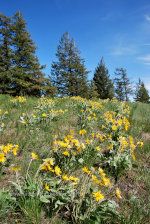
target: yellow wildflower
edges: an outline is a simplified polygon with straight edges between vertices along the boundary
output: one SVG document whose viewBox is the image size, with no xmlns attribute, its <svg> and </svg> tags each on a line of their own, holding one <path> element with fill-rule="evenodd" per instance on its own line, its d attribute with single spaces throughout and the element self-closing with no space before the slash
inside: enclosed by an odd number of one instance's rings
<svg viewBox="0 0 150 224">
<path fill-rule="evenodd" d="M 81 135 L 86 133 L 87 131 L 84 129 L 83 129 L 79 131 L 80 136 Z"/>
<path fill-rule="evenodd" d="M 121 199 L 122 197 L 120 194 L 120 192 L 118 188 L 116 190 L 116 196 Z"/>
<path fill-rule="evenodd" d="M 0 162 L 3 163 L 5 162 L 6 158 L 5 159 L 5 154 L 4 153 L 0 153 Z"/>
<path fill-rule="evenodd" d="M 14 150 L 12 150 L 14 155 L 17 155 L 17 151 L 19 146 L 17 145 L 12 149 Z"/>
<path fill-rule="evenodd" d="M 83 142 L 81 145 L 82 150 L 83 149 L 85 149 L 85 146 Z"/>
<path fill-rule="evenodd" d="M 91 175 L 91 173 L 88 169 L 87 167 L 83 167 L 82 170 L 89 175 Z"/>
<path fill-rule="evenodd" d="M 70 133 L 73 134 L 75 134 L 75 131 L 71 129 L 70 128 Z"/>
<path fill-rule="evenodd" d="M 63 180 L 70 180 L 68 176 L 65 174 L 63 174 L 62 177 Z"/>
<path fill-rule="evenodd" d="M 14 167 L 13 166 L 12 171 L 20 171 L 22 169 L 20 168 Z"/>
<path fill-rule="evenodd" d="M 45 186 L 46 190 L 50 192 L 50 190 L 49 185 L 45 184 Z"/>
<path fill-rule="evenodd" d="M 60 175 L 62 173 L 59 167 L 57 166 L 56 165 L 54 172 L 57 174 L 55 175 Z"/>
<path fill-rule="evenodd" d="M 107 149 L 109 150 L 113 148 L 113 144 L 110 145 L 110 147 L 109 145 Z"/>
<path fill-rule="evenodd" d="M 100 181 L 95 177 L 97 176 L 92 175 L 92 179 L 94 183 L 99 184 L 101 186 L 102 185 Z"/>
<path fill-rule="evenodd" d="M 42 116 L 45 117 L 48 115 L 45 113 L 43 113 Z"/>
<path fill-rule="evenodd" d="M 142 147 L 144 143 L 142 142 L 137 142 L 137 145 L 140 147 Z"/>
<path fill-rule="evenodd" d="M 90 116 L 86 119 L 91 120 L 91 116 Z"/>
<path fill-rule="evenodd" d="M 40 165 L 40 169 L 43 170 L 47 171 L 47 167 L 45 165 L 41 164 Z"/>
<path fill-rule="evenodd" d="M 75 182 L 71 184 L 74 186 L 75 187 L 78 183 Z"/>
<path fill-rule="evenodd" d="M 116 124 L 115 126 L 114 124 L 112 127 L 112 130 L 116 130 L 117 128 Z"/>
<path fill-rule="evenodd" d="M 53 158 L 50 158 L 49 161 L 50 165 L 54 166 L 52 165 L 54 165 Z"/>
<path fill-rule="evenodd" d="M 98 146 L 97 148 L 96 146 L 96 150 L 99 151 L 102 149 Z"/>
<path fill-rule="evenodd" d="M 69 156 L 69 152 L 66 150 L 62 152 L 63 155 L 68 156 Z"/>
<path fill-rule="evenodd" d="M 132 156 L 133 160 L 135 160 L 135 156 L 132 152 Z"/>
<path fill-rule="evenodd" d="M 93 133 L 90 135 L 94 138 L 95 137 L 95 133 Z"/>
<path fill-rule="evenodd" d="M 76 182 L 77 181 L 79 181 L 79 179 L 72 176 L 70 176 L 69 179 Z"/>
<path fill-rule="evenodd" d="M 74 151 L 72 152 L 74 156 L 75 155 L 78 154 Z"/>
<path fill-rule="evenodd" d="M 100 200 L 104 199 L 104 197 L 101 193 L 101 191 L 96 192 L 94 193 L 93 191 L 93 197 L 97 198 L 96 199 L 96 201 L 100 201 Z"/>
<path fill-rule="evenodd" d="M 35 153 L 31 153 L 32 159 L 37 160 L 38 158 L 38 157 Z"/>
<path fill-rule="evenodd" d="M 112 184 L 111 184 L 109 179 L 104 176 L 102 176 L 102 180 L 104 184 L 104 186 L 109 186 L 107 185 L 112 186 Z"/>
<path fill-rule="evenodd" d="M 105 176 L 105 175 L 104 171 L 100 168 L 99 169 L 99 174 L 100 172 L 101 176 Z"/>
</svg>

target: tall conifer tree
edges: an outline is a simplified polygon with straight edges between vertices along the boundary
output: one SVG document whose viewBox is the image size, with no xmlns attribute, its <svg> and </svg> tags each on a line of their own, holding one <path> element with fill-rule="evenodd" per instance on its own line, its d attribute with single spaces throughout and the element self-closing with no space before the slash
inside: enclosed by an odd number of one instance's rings
<svg viewBox="0 0 150 224">
<path fill-rule="evenodd" d="M 110 76 L 108 72 L 108 70 L 105 66 L 104 62 L 103 57 L 102 57 L 100 62 L 97 67 L 94 74 L 94 78 L 93 79 L 97 88 L 98 93 L 98 97 L 102 99 L 106 99 L 108 98 L 112 99 L 114 96 L 114 89 L 112 81 L 110 78 Z"/>
<path fill-rule="evenodd" d="M 114 78 L 115 84 L 115 91 L 117 99 L 120 101 L 126 100 L 127 102 L 129 99 L 129 97 L 132 93 L 132 89 L 131 84 L 132 84 L 127 76 L 126 70 L 122 68 L 116 68 L 115 75 L 115 80 Z"/>
<path fill-rule="evenodd" d="M 92 80 L 90 80 L 89 83 L 89 87 L 88 96 L 86 96 L 90 99 L 94 98 L 98 98 L 98 93 L 97 88 L 94 81 Z"/>
<path fill-rule="evenodd" d="M 86 95 L 88 91 L 88 83 L 87 78 L 88 70 L 87 72 L 84 64 L 84 60 L 80 57 L 80 53 L 75 44 L 74 38 L 70 40 L 69 34 L 67 31 L 62 37 L 58 46 L 56 56 L 58 60 L 57 62 L 53 62 L 52 65 L 52 71 L 51 69 L 52 75 L 52 79 L 53 83 L 57 88 L 57 89 L 59 96 L 79 96 L 86 97 Z"/>
<path fill-rule="evenodd" d="M 137 102 L 149 103 L 150 101 L 149 102 L 150 98 L 148 92 L 148 91 L 145 87 L 144 82 L 140 81 L 142 80 L 140 78 L 136 86 L 136 88 L 134 100 Z"/>
<path fill-rule="evenodd" d="M 0 93 L 4 94 L 9 93 L 10 93 L 11 89 L 10 87 L 11 85 L 12 80 L 11 78 L 12 60 L 12 52 L 13 54 L 12 47 L 12 33 L 10 28 L 11 20 L 11 19 L 7 17 L 0 13 Z"/>
<path fill-rule="evenodd" d="M 26 24 L 20 11 L 19 11 L 14 15 L 13 19 L 13 23 L 11 27 L 13 34 L 14 57 L 13 60 L 13 77 L 12 88 L 14 92 L 15 95 L 30 95 L 41 96 L 43 90 L 44 92 L 46 88 L 45 81 L 46 81 L 44 73 L 42 73 L 42 69 L 45 67 L 40 65 L 38 58 L 35 55 L 35 54 L 37 47 L 34 46 L 34 43 L 30 36 L 30 34 L 27 30 L 26 28 Z"/>
</svg>

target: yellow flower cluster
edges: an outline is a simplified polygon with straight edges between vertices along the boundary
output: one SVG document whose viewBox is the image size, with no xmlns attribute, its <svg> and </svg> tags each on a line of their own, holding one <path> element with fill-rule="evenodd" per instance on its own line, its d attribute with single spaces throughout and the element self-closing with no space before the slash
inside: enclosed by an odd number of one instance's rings
<svg viewBox="0 0 150 224">
<path fill-rule="evenodd" d="M 58 117 L 62 114 L 63 114 L 68 111 L 67 109 L 63 111 L 62 109 L 58 110 L 52 110 L 54 109 L 48 110 L 46 110 L 46 113 L 44 109 L 42 114 L 40 109 L 41 108 L 37 109 L 36 110 L 34 109 L 32 113 L 29 115 L 28 116 L 24 113 L 21 114 L 20 118 L 20 122 L 24 124 L 28 124 L 27 123 L 32 125 L 33 124 L 34 124 L 40 120 L 41 120 L 41 118 L 45 120 L 46 119 L 50 119 L 50 120 L 56 117 Z"/>
<path fill-rule="evenodd" d="M 49 159 L 44 160 L 44 163 L 40 165 L 40 169 L 42 170 L 49 171 L 56 174 L 57 176 L 61 176 L 62 179 L 66 181 L 70 181 L 74 182 L 71 184 L 74 185 L 74 186 L 78 184 L 79 179 L 75 177 L 71 176 L 67 176 L 67 174 L 63 173 L 62 175 L 62 172 L 59 166 L 57 166 L 59 165 L 55 166 L 53 158 L 49 158 Z"/>
<path fill-rule="evenodd" d="M 99 172 L 96 172 L 95 168 L 91 167 L 91 170 L 90 171 L 87 167 L 83 167 L 82 170 L 91 177 L 94 183 L 99 185 L 102 186 L 106 187 L 108 186 L 112 186 L 111 182 L 110 182 L 109 178 L 107 178 L 105 173 L 104 172 L 101 168 L 99 168 Z M 100 174 L 101 180 L 100 182 L 95 175 L 98 174 L 96 175 Z"/>
<path fill-rule="evenodd" d="M 102 187 L 105 187 L 112 186 L 112 185 L 109 178 L 107 178 L 105 173 L 104 172 L 100 167 L 97 172 L 96 169 L 93 167 L 90 168 L 90 171 L 87 167 L 83 167 L 82 170 L 88 175 L 89 175 L 94 183 Z M 95 201 L 102 201 L 100 200 L 104 199 L 104 195 L 100 192 L 102 191 L 97 191 L 99 192 L 94 192 L 92 193 L 94 198 L 97 200 Z M 100 180 L 96 177 L 99 175 Z"/>
<path fill-rule="evenodd" d="M 13 155 L 17 155 L 17 150 L 18 152 L 19 146 L 17 145 L 13 145 L 8 143 L 7 145 L 1 145 L 0 148 L 0 162 L 3 163 L 6 161 L 6 156 L 10 154 L 8 153 L 11 153 L 12 151 Z"/>
<path fill-rule="evenodd" d="M 26 98 L 24 97 L 18 96 L 20 97 L 16 96 L 17 97 L 9 101 L 14 103 L 16 102 L 23 103 L 27 102 L 26 101 Z"/>
<path fill-rule="evenodd" d="M 40 107 L 45 108 L 50 108 L 54 106 L 55 104 L 54 100 L 44 97 L 42 99 L 41 97 L 39 101 L 38 102 L 38 107 L 39 107 L 42 108 Z"/>
<path fill-rule="evenodd" d="M 51 149 L 54 151 L 59 152 L 64 155 L 67 156 L 72 155 L 70 154 L 75 155 L 80 152 L 80 153 L 84 151 L 83 150 L 87 147 L 86 146 L 83 142 L 81 144 L 78 139 L 74 138 L 72 135 L 68 135 L 64 137 L 64 140 L 55 140 L 58 138 L 56 137 L 52 144 L 53 148 Z M 81 133 L 86 133 L 84 132 L 83 132 Z"/>
<path fill-rule="evenodd" d="M 124 127 L 125 130 L 128 130 L 128 128 L 130 125 L 130 124 L 127 118 L 119 113 L 117 113 L 113 111 L 110 112 L 108 111 L 104 113 L 104 119 L 106 123 L 106 125 L 110 124 L 112 128 L 113 131 L 115 131 L 119 128 Z"/>
</svg>

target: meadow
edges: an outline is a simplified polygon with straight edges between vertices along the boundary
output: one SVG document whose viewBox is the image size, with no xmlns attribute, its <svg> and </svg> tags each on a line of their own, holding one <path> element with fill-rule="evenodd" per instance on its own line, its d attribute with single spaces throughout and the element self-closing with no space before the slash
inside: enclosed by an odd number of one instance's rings
<svg viewBox="0 0 150 224">
<path fill-rule="evenodd" d="M 95 99 L 89 100 L 78 97 L 68 97 L 51 99 L 47 98 L 21 97 L 11 97 L 7 95 L 0 95 L 0 219 L 0 223 L 23 223 L 46 224 L 50 223 L 97 224 L 101 223 L 120 224 L 146 224 L 150 223 L 150 216 L 149 212 L 150 206 L 150 138 L 150 104 L 126 102 L 119 102 L 115 99 L 111 100 L 105 100 Z"/>
</svg>

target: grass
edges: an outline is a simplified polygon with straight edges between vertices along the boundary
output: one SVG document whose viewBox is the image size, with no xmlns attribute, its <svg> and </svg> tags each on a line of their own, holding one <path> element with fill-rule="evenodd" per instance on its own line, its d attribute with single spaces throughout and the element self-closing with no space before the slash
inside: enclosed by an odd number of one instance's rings
<svg viewBox="0 0 150 224">
<path fill-rule="evenodd" d="M 76 132 L 75 136 L 79 138 L 79 131 L 81 128 L 81 121 L 78 116 L 77 116 L 81 107 L 71 106 L 71 105 L 68 99 L 61 100 L 57 100 L 55 106 L 55 110 L 69 110 L 58 117 L 59 118 L 49 122 L 40 122 L 37 124 L 32 126 L 24 125 L 20 122 L 20 117 L 23 112 L 28 115 L 33 112 L 33 108 L 37 105 L 38 99 L 29 97 L 25 103 L 16 106 L 10 101 L 11 97 L 7 95 L 0 95 L 0 108 L 3 111 L 8 111 L 8 115 L 4 121 L 5 125 L 4 129 L 1 133 L 0 141 L 0 145 L 10 143 L 19 145 L 19 149 L 17 157 L 12 158 L 11 163 L 16 165 L 14 166 L 22 167 L 21 174 L 23 177 L 25 174 L 29 164 L 29 160 L 31 152 L 37 153 L 40 159 L 48 157 L 52 147 L 53 135 L 63 136 L 68 134 L 70 129 L 72 129 Z M 139 148 L 135 153 L 136 160 L 134 162 L 133 168 L 120 177 L 117 183 L 124 199 L 123 200 L 115 199 L 119 206 L 118 210 L 122 216 L 118 219 L 114 218 L 106 220 L 104 223 L 136 224 L 148 224 L 150 221 L 150 216 L 149 212 L 150 208 L 150 142 L 150 105 L 138 103 L 129 103 L 131 113 L 129 120 L 131 125 L 127 133 L 132 136 L 137 141 L 143 141 L 144 145 L 143 148 Z M 6 201 L 7 194 L 0 192 L 0 205 L 2 212 L 0 213 L 0 217 L 3 221 L 1 222 L 6 224 L 6 216 L 10 210 L 7 223 L 42 223 L 40 224 L 49 223 L 74 223 L 69 219 L 62 219 L 59 213 L 54 216 L 46 217 L 44 213 L 39 199 L 31 198 L 27 200 L 19 199 L 16 209 L 14 210 L 12 201 L 9 203 L 9 197 Z M 15 181 L 15 175 L 10 172 L 9 167 L 9 161 L 0 173 L 0 186 L 6 190 L 4 191 L 11 191 L 11 188 L 7 180 Z M 95 120 L 87 128 L 88 132 L 91 133 L 96 130 L 97 131 L 99 126 Z M 39 163 L 34 163 L 30 171 L 31 179 L 35 174 L 36 170 L 38 169 Z M 92 165 L 98 159 L 91 155 L 90 161 L 88 156 L 85 165 L 89 163 Z M 71 170 L 70 169 L 70 174 L 74 175 L 74 173 L 80 175 L 80 170 L 76 168 Z M 104 110 L 112 110 L 113 106 L 110 101 Z"/>
</svg>

